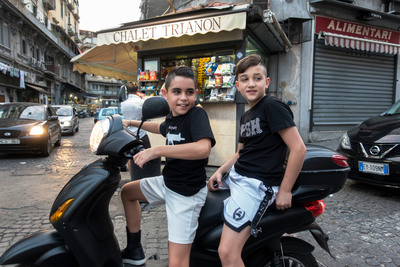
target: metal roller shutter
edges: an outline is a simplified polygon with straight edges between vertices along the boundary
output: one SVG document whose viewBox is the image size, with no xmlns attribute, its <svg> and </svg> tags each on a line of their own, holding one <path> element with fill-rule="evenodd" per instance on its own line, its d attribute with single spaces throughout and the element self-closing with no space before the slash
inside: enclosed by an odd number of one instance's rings
<svg viewBox="0 0 400 267">
<path fill-rule="evenodd" d="M 314 62 L 314 71 L 311 124 L 312 131 L 346 130 L 355 125 L 370 117 L 380 114 L 394 102 L 395 56 L 382 54 L 357 52 L 339 48 L 333 48 L 325 45 L 323 41 L 316 39 Z"/>
</svg>

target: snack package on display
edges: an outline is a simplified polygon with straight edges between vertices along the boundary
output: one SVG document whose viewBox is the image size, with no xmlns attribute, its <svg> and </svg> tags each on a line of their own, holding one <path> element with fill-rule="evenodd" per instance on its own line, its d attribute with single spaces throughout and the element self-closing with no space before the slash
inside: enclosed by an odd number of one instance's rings
<svg viewBox="0 0 400 267">
<path fill-rule="evenodd" d="M 223 76 L 219 74 L 215 74 L 215 87 L 219 88 L 222 87 L 223 80 Z"/>
<path fill-rule="evenodd" d="M 232 88 L 230 87 L 234 86 L 235 78 L 235 76 L 233 75 L 224 75 L 223 78 L 222 88 Z"/>
<path fill-rule="evenodd" d="M 209 62 L 205 64 L 206 77 L 207 76 L 213 76 L 218 66 L 217 64 L 212 62 Z"/>
<path fill-rule="evenodd" d="M 229 75 L 234 73 L 234 69 L 235 65 L 231 63 L 223 63 L 221 67 L 221 71 L 222 75 Z"/>
<path fill-rule="evenodd" d="M 235 86 L 232 87 L 228 89 L 227 90 L 225 100 L 228 101 L 234 101 L 235 97 L 236 91 L 237 90 Z"/>
<path fill-rule="evenodd" d="M 214 78 L 210 76 L 207 84 L 206 88 L 214 88 L 215 86 L 215 78 Z"/>
<path fill-rule="evenodd" d="M 157 71 L 150 71 L 150 80 L 153 81 L 157 80 Z"/>
<path fill-rule="evenodd" d="M 218 89 L 214 89 L 211 91 L 210 98 L 209 100 L 212 101 L 217 101 L 219 100 L 218 97 L 219 92 Z"/>
<path fill-rule="evenodd" d="M 141 70 L 139 80 L 141 81 L 145 80 L 145 73 L 146 72 L 142 71 Z"/>
</svg>

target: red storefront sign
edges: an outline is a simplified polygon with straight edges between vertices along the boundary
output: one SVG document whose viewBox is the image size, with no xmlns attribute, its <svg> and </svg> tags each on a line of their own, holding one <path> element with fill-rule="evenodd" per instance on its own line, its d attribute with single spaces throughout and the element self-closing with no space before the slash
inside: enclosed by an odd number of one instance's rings
<svg viewBox="0 0 400 267">
<path fill-rule="evenodd" d="M 316 19 L 316 32 L 320 37 L 325 39 L 325 44 L 340 47 L 351 48 L 359 50 L 384 53 L 395 54 L 400 53 L 400 32 L 352 22 L 317 16 Z"/>
</svg>

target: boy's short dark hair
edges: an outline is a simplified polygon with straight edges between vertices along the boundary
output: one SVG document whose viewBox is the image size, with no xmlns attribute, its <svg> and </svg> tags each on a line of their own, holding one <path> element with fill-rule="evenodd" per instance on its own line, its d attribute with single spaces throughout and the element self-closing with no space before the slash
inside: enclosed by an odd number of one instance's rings
<svg viewBox="0 0 400 267">
<path fill-rule="evenodd" d="M 245 72 L 249 67 L 261 65 L 265 70 L 265 74 L 267 77 L 267 71 L 266 66 L 261 56 L 257 54 L 252 54 L 248 56 L 247 56 L 239 61 L 236 65 L 235 70 L 235 74 L 237 78 L 238 76 L 238 75 Z"/>
<path fill-rule="evenodd" d="M 180 67 L 175 67 L 171 69 L 166 78 L 165 84 L 165 88 L 168 92 L 168 90 L 173 79 L 175 79 L 176 76 L 181 76 L 187 78 L 189 78 L 193 80 L 195 87 L 196 85 L 196 81 L 194 73 L 192 69 L 192 68 L 185 66 L 178 66 Z"/>
<path fill-rule="evenodd" d="M 127 88 L 128 94 L 136 94 L 138 90 L 138 84 L 136 83 L 132 83 L 134 82 L 129 81 L 126 86 Z"/>
</svg>

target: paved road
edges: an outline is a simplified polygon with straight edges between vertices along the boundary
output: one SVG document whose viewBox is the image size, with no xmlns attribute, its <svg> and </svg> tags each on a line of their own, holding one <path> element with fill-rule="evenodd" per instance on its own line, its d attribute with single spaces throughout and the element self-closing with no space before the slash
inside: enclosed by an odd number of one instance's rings
<svg viewBox="0 0 400 267">
<path fill-rule="evenodd" d="M 341 191 L 326 199 L 326 212 L 316 220 L 330 237 L 329 243 L 332 253 L 337 259 L 332 258 L 320 248 L 308 233 L 301 234 L 302 237 L 310 241 L 316 248 L 314 255 L 321 266 L 400 266 L 400 190 L 380 188 L 358 183 L 348 180 Z M 0 155 L 0 254 L 4 252 L 7 247 L 29 234 L 39 230 L 51 227 L 48 221 L 48 214 L 53 201 L 58 192 L 67 181 L 80 169 L 86 164 L 98 158 L 90 152 L 88 145 L 90 132 L 93 125 L 93 118 L 80 119 L 80 130 L 75 136 L 63 136 L 62 146 L 54 149 L 48 158 L 42 158 L 31 155 Z M 166 221 L 164 206 L 152 207 L 146 206 L 143 211 L 142 220 L 143 243 L 148 259 L 147 267 L 158 267 L 165 266 L 168 258 Z M 110 206 L 110 212 L 114 222 L 116 235 L 122 247 L 126 245 L 125 236 L 125 220 L 119 196 L 119 189 L 112 198 Z M 336 149 L 337 141 L 320 143 L 322 145 Z M 128 173 L 122 173 L 121 185 L 130 180 Z M 215 168 L 208 168 L 208 175 L 212 173 Z"/>
</svg>

